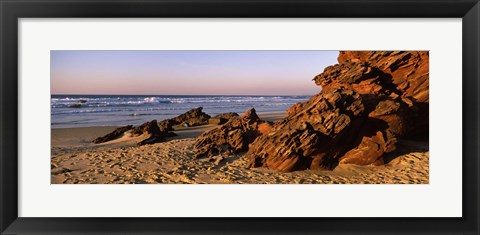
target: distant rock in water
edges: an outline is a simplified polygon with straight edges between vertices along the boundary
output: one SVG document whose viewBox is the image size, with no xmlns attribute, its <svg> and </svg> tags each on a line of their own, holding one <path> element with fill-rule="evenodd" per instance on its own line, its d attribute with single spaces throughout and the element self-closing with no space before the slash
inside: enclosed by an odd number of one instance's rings
<svg viewBox="0 0 480 235">
<path fill-rule="evenodd" d="M 70 108 L 80 108 L 83 106 L 80 104 L 73 104 L 68 106 Z"/>
<path fill-rule="evenodd" d="M 327 67 L 323 73 L 314 78 L 315 84 L 322 86 L 322 91 L 306 102 L 297 104 L 288 110 L 288 116 L 281 121 L 276 122 L 269 133 L 259 136 L 250 146 L 246 156 L 249 167 L 265 167 L 284 172 L 307 169 L 332 169 L 339 164 L 376 165 L 383 164 L 383 154 L 395 150 L 399 138 L 428 139 L 429 61 L 428 52 L 371 51 L 355 51 L 353 52 L 341 52 L 338 58 L 339 64 Z"/>
<path fill-rule="evenodd" d="M 87 100 L 86 100 L 81 99 L 77 102 L 82 104 L 83 103 L 87 103 Z"/>
<path fill-rule="evenodd" d="M 96 144 L 107 142 L 121 137 L 125 132 L 130 130 L 134 127 L 131 125 L 126 126 L 120 127 L 111 132 L 104 136 L 96 138 L 92 142 Z"/>
<path fill-rule="evenodd" d="M 201 136 L 197 137 L 194 145 L 195 149 L 195 156 L 198 158 L 215 156 L 219 154 L 233 154 L 243 152 L 248 149 L 248 145 L 254 141 L 259 136 L 269 131 L 272 123 L 260 120 L 256 113 L 255 109 L 248 110 L 241 116 L 237 116 L 231 119 L 221 127 L 213 129 L 202 134 Z"/>
<path fill-rule="evenodd" d="M 239 116 L 240 115 L 234 112 L 227 112 L 229 113 L 225 113 L 219 114 L 215 116 L 210 118 L 209 120 L 209 124 L 215 124 L 220 125 L 225 123 L 234 118 Z"/>
<path fill-rule="evenodd" d="M 180 115 L 174 118 L 164 120 L 158 123 L 158 125 L 161 130 L 172 131 L 173 131 L 173 126 L 177 125 L 181 125 L 185 127 L 197 126 L 202 125 L 208 124 L 210 117 L 210 116 L 202 111 L 203 107 L 197 107 L 199 108 L 192 109 L 183 114 Z"/>
</svg>

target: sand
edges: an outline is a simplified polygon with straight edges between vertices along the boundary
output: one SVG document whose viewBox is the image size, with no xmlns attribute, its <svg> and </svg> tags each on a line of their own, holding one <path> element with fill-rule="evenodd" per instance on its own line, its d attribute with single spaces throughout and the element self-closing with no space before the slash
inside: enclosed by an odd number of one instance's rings
<svg viewBox="0 0 480 235">
<path fill-rule="evenodd" d="M 220 155 L 213 159 L 194 159 L 193 154 L 193 148 L 194 138 L 205 131 L 219 127 L 218 125 L 207 125 L 203 126 L 183 128 L 175 130 L 176 136 L 163 143 L 141 146 L 136 146 L 136 139 L 128 136 L 102 144 L 94 145 L 90 141 L 115 129 L 117 127 L 97 127 L 52 129 L 51 183 L 58 184 L 180 184 L 282 184 L 429 184 L 429 155 L 427 142 L 421 142 L 403 141 L 399 143 L 398 150 L 386 156 L 388 163 L 382 166 L 370 166 L 340 165 L 332 171 L 315 171 L 309 170 L 286 173 L 275 172 L 264 168 L 246 169 L 246 162 L 241 155 L 225 156 Z M 284 114 L 260 115 L 262 119 L 276 120 L 284 116 Z"/>
</svg>

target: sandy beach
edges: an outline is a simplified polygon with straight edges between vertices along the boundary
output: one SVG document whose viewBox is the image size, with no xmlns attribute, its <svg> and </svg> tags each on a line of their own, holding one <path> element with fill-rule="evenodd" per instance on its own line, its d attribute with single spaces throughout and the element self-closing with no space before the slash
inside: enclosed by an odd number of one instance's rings
<svg viewBox="0 0 480 235">
<path fill-rule="evenodd" d="M 140 146 L 135 145 L 138 137 L 131 137 L 125 136 L 115 140 L 100 144 L 91 143 L 92 139 L 110 132 L 118 127 L 52 128 L 51 184 L 157 184 L 180 183 L 199 184 L 205 183 L 217 184 L 345 184 L 429 184 L 429 161 L 428 142 L 403 141 L 399 143 L 397 150 L 385 156 L 387 164 L 380 166 L 362 166 L 346 164 L 336 167 L 333 171 L 323 170 L 308 170 L 283 173 L 274 171 L 261 167 L 248 169 L 242 153 L 229 156 L 221 154 L 213 158 L 195 159 L 193 152 L 194 138 L 209 130 L 221 126 L 209 124 L 200 126 L 176 128 L 174 132 L 178 135 L 170 138 L 166 142 Z M 271 121 L 278 120 L 286 115 L 281 113 L 259 115 L 261 119 Z"/>
<path fill-rule="evenodd" d="M 154 63 L 144 54 L 137 55 L 139 69 L 149 64 L 154 71 L 140 69 L 119 83 L 118 71 L 131 67 L 116 63 L 114 86 L 101 86 L 112 82 L 109 77 L 101 76 L 96 79 L 83 78 L 79 86 L 61 87 L 72 82 L 63 76 L 55 77 L 51 100 L 51 183 L 56 184 L 312 184 L 429 184 L 429 51 L 341 51 L 328 54 L 319 51 L 315 59 L 301 51 L 302 56 L 285 56 L 273 70 L 272 64 L 283 52 L 233 52 L 229 51 L 201 52 L 155 53 L 155 58 L 162 63 Z M 165 59 L 173 56 L 200 66 L 186 75 L 185 71 L 191 67 L 176 63 L 162 66 Z M 100 74 L 113 67 L 101 60 L 90 69 Z M 322 66 L 317 65 L 327 55 L 331 60 Z M 231 70 L 226 75 L 212 68 Z M 64 64 L 60 63 L 54 68 L 63 69 Z M 150 71 L 146 77 L 138 71 Z M 105 58 L 116 58 L 109 52 Z M 85 60 L 78 60 L 78 66 L 82 66 Z M 72 76 L 78 74 L 72 67 Z M 317 71 L 303 74 L 299 71 Z M 301 58 L 311 58 L 300 63 Z M 71 54 L 72 58 L 84 58 Z M 216 62 L 210 59 L 218 55 Z M 218 65 L 230 61 L 222 67 Z M 306 70 L 307 63 L 312 67 Z M 124 71 L 127 75 L 132 69 Z"/>
</svg>

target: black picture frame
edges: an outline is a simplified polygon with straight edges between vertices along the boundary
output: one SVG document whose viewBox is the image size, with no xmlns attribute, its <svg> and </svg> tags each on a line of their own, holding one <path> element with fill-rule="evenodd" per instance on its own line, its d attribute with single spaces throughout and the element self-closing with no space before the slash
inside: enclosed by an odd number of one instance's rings
<svg viewBox="0 0 480 235">
<path fill-rule="evenodd" d="M 179 234 L 192 233 L 215 234 L 263 234 L 267 233 L 280 234 L 361 234 L 479 234 L 479 174 L 480 170 L 478 157 L 479 111 L 479 83 L 480 5 L 477 0 L 301 0 L 223 0 L 141 0 L 98 1 L 86 0 L 0 0 L 1 25 L 0 30 L 1 45 L 0 114 L 0 190 L 1 194 L 0 215 L 0 230 L 2 234 L 24 234 L 28 233 L 51 234 L 87 233 L 134 234 Z M 347 18 L 360 17 L 379 18 L 462 18 L 463 55 L 463 93 L 463 147 L 463 218 L 457 218 L 32 218 L 18 217 L 18 129 L 18 18 L 94 17 L 95 18 L 116 17 L 285 17 L 324 17 Z"/>
</svg>

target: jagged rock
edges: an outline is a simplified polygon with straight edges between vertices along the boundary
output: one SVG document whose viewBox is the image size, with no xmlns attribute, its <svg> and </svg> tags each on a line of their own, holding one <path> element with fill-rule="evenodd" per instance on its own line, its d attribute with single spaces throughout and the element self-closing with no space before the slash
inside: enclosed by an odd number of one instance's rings
<svg viewBox="0 0 480 235">
<path fill-rule="evenodd" d="M 344 164 L 369 165 L 379 161 L 383 162 L 381 156 L 385 153 L 395 150 L 395 144 L 397 143 L 397 139 L 393 136 L 390 130 L 386 130 L 386 133 L 379 131 L 373 136 L 364 136 L 361 141 L 359 145 L 353 149 L 347 152 L 344 156 L 340 158 L 339 163 Z"/>
<path fill-rule="evenodd" d="M 120 127 L 111 132 L 104 136 L 96 138 L 92 142 L 96 144 L 107 142 L 118 138 L 122 136 L 125 132 L 132 129 L 133 127 L 132 125 L 128 125 L 126 126 Z"/>
<path fill-rule="evenodd" d="M 167 139 L 166 138 L 171 136 L 168 132 L 160 130 L 157 123 L 157 120 L 152 120 L 152 121 L 144 123 L 141 125 L 133 129 L 132 130 L 131 132 L 133 136 L 138 136 L 147 135 L 146 139 L 143 140 L 138 143 L 138 145 L 152 144 L 154 143 L 163 142 Z"/>
<path fill-rule="evenodd" d="M 177 124 L 173 119 L 168 119 L 158 122 L 158 126 L 160 130 L 165 131 L 174 131 L 174 130 L 173 126 Z"/>
<path fill-rule="evenodd" d="M 394 84 L 403 97 L 413 97 L 416 102 L 429 102 L 429 51 L 346 51 L 340 53 L 338 60 L 340 64 L 351 62 L 366 62 L 371 66 L 379 69 L 384 73 L 389 75 L 391 83 Z"/>
<path fill-rule="evenodd" d="M 248 145 L 256 139 L 260 135 L 264 134 L 270 130 L 271 124 L 268 122 L 260 120 L 256 113 L 255 109 L 248 110 L 241 116 L 235 117 L 233 118 L 222 126 L 211 130 L 204 133 L 196 139 L 194 146 L 195 148 L 195 156 L 198 158 L 215 156 L 222 153 L 229 154 L 233 154 L 243 152 L 248 149 Z"/>
<path fill-rule="evenodd" d="M 240 115 L 234 112 L 227 112 L 229 113 L 225 113 L 219 114 L 213 117 L 214 118 L 220 118 L 231 119 L 235 117 L 237 117 Z"/>
<path fill-rule="evenodd" d="M 178 116 L 174 118 L 164 120 L 160 122 L 158 122 L 158 127 L 163 131 L 172 131 L 174 130 L 173 126 L 177 125 L 181 125 L 185 127 L 197 126 L 202 125 L 208 124 L 210 117 L 209 115 L 203 112 L 202 111 L 203 107 L 199 107 L 188 111 L 185 113 Z"/>
<path fill-rule="evenodd" d="M 387 99 L 391 99 L 401 104 L 401 108 L 403 111 L 399 114 L 402 118 L 403 124 L 399 123 L 391 125 L 406 125 L 405 132 L 401 134 L 404 138 L 419 139 L 428 139 L 429 121 L 429 55 L 428 51 L 349 51 L 340 53 L 338 60 L 340 64 L 347 63 L 368 63 L 370 67 L 375 67 L 383 73 L 375 83 L 383 87 L 383 92 L 374 96 L 370 106 L 375 106 L 378 100 Z M 358 93 L 360 84 L 352 84 Z M 363 85 L 364 88 L 372 85 Z"/>
<path fill-rule="evenodd" d="M 285 172 L 304 169 L 332 169 L 338 164 L 377 165 L 383 163 L 383 154 L 395 150 L 398 139 L 403 138 L 428 137 L 428 80 L 429 76 L 428 63 L 428 52 L 376 52 L 362 51 L 360 52 L 341 52 L 338 58 L 339 64 L 327 67 L 324 72 L 313 79 L 317 85 L 322 86 L 322 91 L 306 102 L 296 104 L 287 111 L 288 116 L 284 120 L 276 122 L 269 133 L 259 136 L 251 145 L 245 156 L 250 167 L 265 166 L 272 169 Z"/>
<path fill-rule="evenodd" d="M 298 103 L 297 103 L 291 106 L 287 111 L 287 115 L 289 115 L 298 111 L 302 109 L 303 108 L 303 104 L 305 103 L 300 102 Z"/>
<path fill-rule="evenodd" d="M 209 121 L 210 124 L 215 124 L 219 125 L 223 124 L 227 122 L 233 118 L 240 116 L 237 113 L 233 112 L 228 112 L 230 113 L 225 113 L 219 114 L 215 116 L 210 118 Z"/>
<path fill-rule="evenodd" d="M 345 146 L 352 146 L 355 139 L 350 133 L 354 131 L 361 125 L 366 117 L 361 96 L 357 93 L 350 89 L 343 88 L 329 90 L 321 93 L 313 97 L 308 101 L 304 103 L 302 109 L 292 113 L 283 120 L 276 123 L 268 133 L 259 137 L 251 144 L 245 157 L 247 158 L 249 167 L 254 167 L 265 166 L 269 168 L 284 172 L 303 169 L 330 169 L 335 166 L 339 158 L 347 151 Z"/>
<path fill-rule="evenodd" d="M 133 128 L 132 133 L 132 135 L 137 136 L 145 134 L 151 134 L 156 135 L 160 133 L 161 132 L 157 124 L 156 120 L 153 120 L 149 122 L 146 122 L 137 127 Z"/>
<path fill-rule="evenodd" d="M 172 119 L 176 124 L 185 124 L 185 123 L 189 126 L 196 126 L 208 124 L 208 120 L 210 119 L 210 116 L 202 111 L 203 107 L 200 107 L 193 109 Z"/>
<path fill-rule="evenodd" d="M 337 64 L 326 68 L 323 73 L 317 76 L 313 79 L 317 85 L 319 85 L 325 88 L 331 84 L 335 86 L 350 84 L 359 83 L 366 80 L 373 79 L 378 79 L 382 73 L 379 69 L 370 66 L 365 62 L 359 62 L 355 63 L 351 62 L 346 62 L 343 64 Z M 358 93 L 362 94 L 361 92 Z"/>
<path fill-rule="evenodd" d="M 73 104 L 68 106 L 70 108 L 80 108 L 83 106 L 80 104 Z"/>
<path fill-rule="evenodd" d="M 95 139 L 95 140 L 91 141 L 96 144 L 110 141 L 118 138 L 122 136 L 127 133 L 131 134 L 131 136 L 136 137 L 141 136 L 145 136 L 145 138 L 137 143 L 139 145 L 151 144 L 160 142 L 164 142 L 168 137 L 172 137 L 175 133 L 160 130 L 157 124 L 157 120 L 152 120 L 152 121 L 144 123 L 138 127 L 134 127 L 131 125 L 126 126 L 115 129 L 114 131 L 104 136 Z"/>
</svg>

